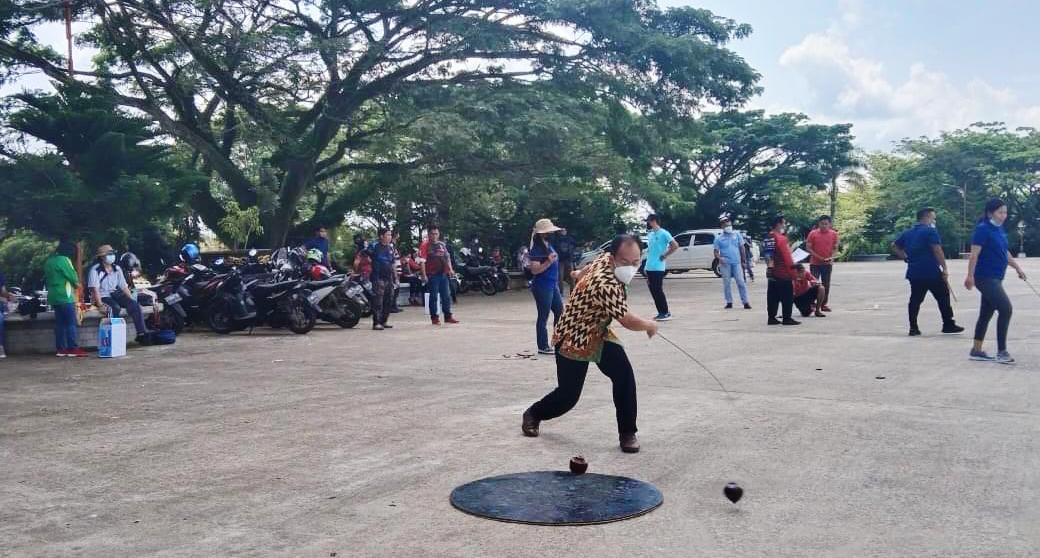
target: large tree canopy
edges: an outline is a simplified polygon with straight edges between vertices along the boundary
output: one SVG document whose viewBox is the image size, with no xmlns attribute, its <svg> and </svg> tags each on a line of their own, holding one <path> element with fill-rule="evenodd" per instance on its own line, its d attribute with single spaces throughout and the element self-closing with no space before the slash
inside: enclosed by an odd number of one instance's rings
<svg viewBox="0 0 1040 558">
<path fill-rule="evenodd" d="M 193 151 L 202 170 L 215 177 L 212 187 L 196 193 L 192 204 L 211 227 L 223 216 L 226 198 L 243 207 L 260 206 L 268 243 L 282 243 L 300 217 L 300 203 L 306 196 L 322 195 L 319 211 L 342 208 L 368 197 L 373 172 L 401 173 L 421 168 L 428 162 L 408 145 L 394 145 L 423 119 L 399 117 L 391 111 L 440 88 L 465 88 L 474 84 L 554 82 L 575 98 L 623 102 L 648 114 L 689 115 L 704 99 L 723 106 L 738 105 L 756 92 L 757 74 L 738 56 L 723 47 L 732 39 L 745 36 L 751 29 L 701 9 L 681 8 L 662 10 L 647 0 L 425 0 L 376 2 L 361 0 L 180 0 L 90 0 L 74 3 L 77 15 L 94 24 L 83 40 L 100 49 L 95 68 L 69 75 L 56 53 L 37 43 L 31 32 L 33 23 L 60 18 L 60 4 L 42 0 L 8 3 L 0 13 L 0 60 L 10 73 L 29 66 L 64 84 L 77 79 L 148 116 Z"/>
<path fill-rule="evenodd" d="M 826 187 L 852 156 L 851 124 L 828 125 L 810 124 L 806 115 L 789 113 L 767 115 L 762 111 L 725 111 L 706 114 L 697 119 L 662 119 L 648 116 L 641 124 L 637 118 L 615 134 L 617 141 L 625 143 L 621 149 L 640 161 L 647 178 L 643 185 L 645 198 L 678 227 L 715 226 L 721 212 L 729 212 L 746 227 L 763 230 L 771 214 L 791 207 L 783 198 L 800 191 L 809 195 Z"/>
</svg>

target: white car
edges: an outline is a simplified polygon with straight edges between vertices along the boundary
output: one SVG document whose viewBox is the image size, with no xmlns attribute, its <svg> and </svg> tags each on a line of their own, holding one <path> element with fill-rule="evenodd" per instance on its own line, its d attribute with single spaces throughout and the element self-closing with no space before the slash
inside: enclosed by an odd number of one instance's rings
<svg viewBox="0 0 1040 558">
<path fill-rule="evenodd" d="M 682 273 L 694 270 L 712 270 L 717 276 L 721 276 L 714 253 L 714 241 L 717 235 L 722 234 L 722 229 L 699 229 L 686 231 L 673 236 L 680 248 L 668 258 L 667 267 L 669 273 Z M 601 254 L 609 244 L 609 240 L 593 250 L 584 252 L 579 262 L 578 269 L 588 264 Z M 752 240 L 752 252 L 757 261 L 759 254 L 758 243 Z M 645 236 L 641 236 L 641 241 L 644 248 L 643 259 L 645 263 Z M 747 232 L 739 231 L 747 238 Z M 640 274 L 644 270 L 641 263 Z"/>
</svg>

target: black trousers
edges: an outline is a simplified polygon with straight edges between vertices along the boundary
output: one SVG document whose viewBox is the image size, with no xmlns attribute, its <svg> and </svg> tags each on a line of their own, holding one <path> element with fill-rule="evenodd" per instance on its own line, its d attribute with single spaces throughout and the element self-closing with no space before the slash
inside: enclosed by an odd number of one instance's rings
<svg viewBox="0 0 1040 558">
<path fill-rule="evenodd" d="M 658 314 L 667 314 L 669 311 L 666 297 L 664 293 L 663 282 L 666 275 L 665 271 L 644 271 L 648 282 L 648 286 L 656 307 Z"/>
<path fill-rule="evenodd" d="M 816 304 L 819 293 L 819 288 L 814 287 L 799 295 L 794 297 L 793 302 L 794 306 L 797 307 L 802 316 L 809 316 L 812 311 L 811 307 L 815 302 Z"/>
<path fill-rule="evenodd" d="M 636 422 L 637 406 L 635 378 L 632 367 L 622 346 L 605 341 L 598 367 L 602 373 L 609 377 L 613 384 L 613 395 L 619 434 L 628 434 L 637 432 Z M 571 410 L 579 400 L 590 362 L 573 360 L 563 356 L 558 351 L 556 356 L 558 387 L 532 406 L 529 411 L 536 420 L 548 420 L 559 417 Z"/>
<path fill-rule="evenodd" d="M 908 316 L 911 329 L 918 329 L 918 317 L 921 305 L 926 297 L 927 293 L 931 292 L 937 303 L 944 326 L 954 324 L 954 316 L 950 301 L 950 292 L 947 284 L 943 277 L 928 279 L 910 279 L 911 294 L 908 306 Z"/>
<path fill-rule="evenodd" d="M 825 289 L 823 300 L 819 302 L 822 305 L 827 305 L 829 299 L 831 287 L 831 279 L 833 268 L 833 264 L 822 264 L 820 265 L 811 265 L 810 268 L 811 273 L 820 280 Z"/>
<path fill-rule="evenodd" d="M 372 311 L 373 324 L 379 324 L 386 325 L 389 313 L 394 303 L 394 286 L 392 281 L 388 279 L 374 279 L 372 281 L 373 290 Z"/>
<path fill-rule="evenodd" d="M 981 302 L 979 314 L 976 325 L 974 339 L 978 341 L 983 341 L 990 321 L 995 311 L 998 313 L 997 328 L 997 335 L 998 351 L 1007 351 L 1007 336 L 1012 313 L 1012 305 L 1002 285 L 1002 280 L 994 278 L 976 278 L 976 287 L 981 295 Z"/>
<path fill-rule="evenodd" d="M 779 307 L 782 307 L 782 314 L 784 319 L 790 319 L 792 316 L 792 309 L 794 297 L 793 290 L 793 281 L 789 279 L 779 279 L 773 278 L 768 281 L 767 296 L 767 309 L 769 317 L 775 318 Z"/>
</svg>

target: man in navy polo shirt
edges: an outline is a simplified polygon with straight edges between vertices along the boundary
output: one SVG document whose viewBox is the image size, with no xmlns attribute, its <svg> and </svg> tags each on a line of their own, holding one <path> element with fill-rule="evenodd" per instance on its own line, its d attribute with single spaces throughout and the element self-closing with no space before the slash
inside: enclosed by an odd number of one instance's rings
<svg viewBox="0 0 1040 558">
<path fill-rule="evenodd" d="M 902 233 L 892 246 L 893 251 L 907 263 L 906 279 L 910 282 L 911 292 L 908 308 L 910 336 L 920 336 L 921 332 L 918 326 L 918 316 L 921 305 L 927 293 L 931 292 L 938 305 L 943 322 L 942 333 L 963 333 L 964 328 L 956 324 L 950 302 L 950 294 L 948 282 L 948 268 L 942 248 L 940 237 L 935 227 L 936 214 L 933 208 L 928 207 L 917 211 L 918 223 L 912 228 Z"/>
</svg>

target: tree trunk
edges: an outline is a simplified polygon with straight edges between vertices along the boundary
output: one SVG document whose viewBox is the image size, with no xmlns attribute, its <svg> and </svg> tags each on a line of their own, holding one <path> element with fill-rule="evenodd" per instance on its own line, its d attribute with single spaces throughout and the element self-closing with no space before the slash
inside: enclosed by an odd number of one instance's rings
<svg viewBox="0 0 1040 558">
<path fill-rule="evenodd" d="M 836 218 L 837 203 L 838 195 L 837 176 L 832 176 L 830 192 L 830 215 L 833 224 Z"/>
</svg>

